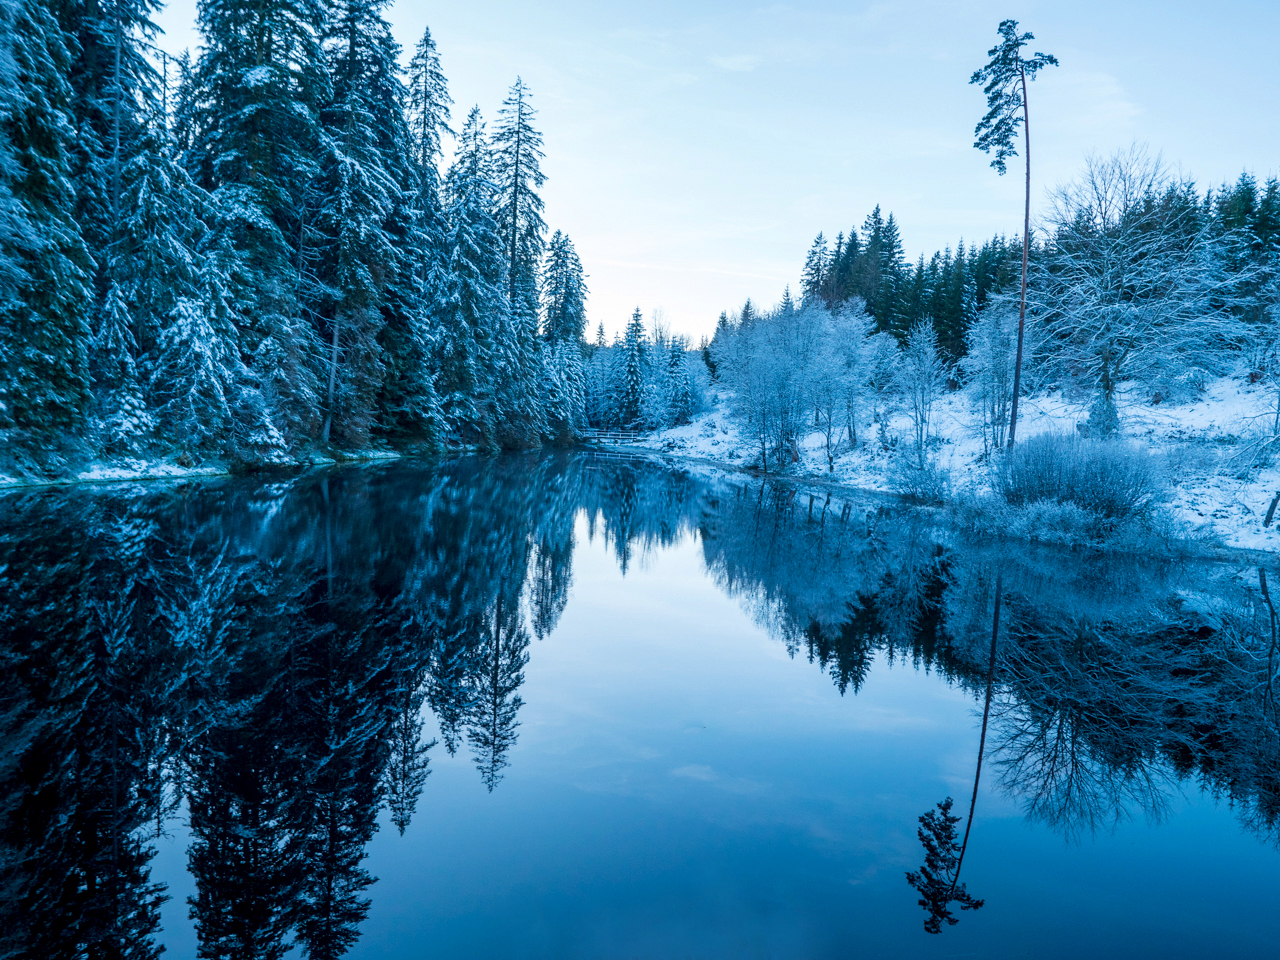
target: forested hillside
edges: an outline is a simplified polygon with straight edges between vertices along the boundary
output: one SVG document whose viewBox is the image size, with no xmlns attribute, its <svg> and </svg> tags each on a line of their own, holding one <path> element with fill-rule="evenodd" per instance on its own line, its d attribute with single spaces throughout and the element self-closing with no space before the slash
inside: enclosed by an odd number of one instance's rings
<svg viewBox="0 0 1280 960">
<path fill-rule="evenodd" d="M 1137 147 L 1090 161 L 1079 177 L 1054 192 L 1031 241 L 1022 396 L 1055 394 L 1086 409 L 1077 431 L 1096 438 L 1121 431 L 1117 403 L 1149 405 L 1196 400 L 1216 379 L 1231 375 L 1263 397 L 1260 409 L 1249 409 L 1232 470 L 1246 471 L 1272 463 L 1280 429 L 1280 182 L 1243 173 L 1235 183 L 1205 190 Z M 979 439 L 982 460 L 1007 443 L 1013 397 L 1022 242 L 1001 237 L 906 263 L 896 221 L 876 208 L 862 226 L 829 242 L 819 233 L 805 260 L 799 301 L 786 294 L 780 304 L 766 310 L 748 301 L 734 316 L 724 314 L 706 355 L 758 464 L 767 469 L 788 470 L 818 433 L 827 467 L 871 438 L 915 474 L 929 471 L 938 443 L 959 441 L 965 432 Z M 968 409 L 966 429 L 942 435 L 936 412 L 945 397 L 958 392 Z"/>
<path fill-rule="evenodd" d="M 11 472 L 50 474 L 91 459 L 169 455 L 188 465 L 210 458 L 253 465 L 397 440 L 432 448 L 452 443 L 518 448 L 572 437 L 583 419 L 581 352 L 586 288 L 570 238 L 547 230 L 541 197 L 543 146 L 528 85 L 517 78 L 491 126 L 474 107 L 458 126 L 452 162 L 442 170 L 442 140 L 451 130 L 451 97 L 432 36 L 425 32 L 405 72 L 379 0 L 202 0 L 197 19 L 203 42 L 195 58 L 163 54 L 153 23 L 158 1 L 0 0 L 0 31 L 5 38 L 0 84 L 0 445 Z"/>
</svg>

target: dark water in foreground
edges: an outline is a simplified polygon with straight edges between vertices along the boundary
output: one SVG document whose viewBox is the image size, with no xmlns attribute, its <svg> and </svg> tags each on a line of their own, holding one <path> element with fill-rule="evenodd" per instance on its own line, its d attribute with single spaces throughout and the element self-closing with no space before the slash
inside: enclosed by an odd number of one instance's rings
<svg viewBox="0 0 1280 960">
<path fill-rule="evenodd" d="M 1280 879 L 1280 666 L 1265 570 L 1042 551 L 971 548 L 909 513 L 631 462 L 568 454 L 330 470 L 279 482 L 249 480 L 8 493 L 0 505 L 0 957 L 214 957 L 421 958 L 1266 957 L 1280 955 L 1275 919 Z M 927 864 L 917 819 L 949 795 L 960 818 L 926 889 L 943 929 L 934 936 L 906 874 Z M 983 907 L 962 912 L 950 881 L 967 821 L 988 691 L 990 718 L 972 828 L 958 881 Z M 993 659 L 991 637 L 997 579 L 1003 604 Z"/>
</svg>

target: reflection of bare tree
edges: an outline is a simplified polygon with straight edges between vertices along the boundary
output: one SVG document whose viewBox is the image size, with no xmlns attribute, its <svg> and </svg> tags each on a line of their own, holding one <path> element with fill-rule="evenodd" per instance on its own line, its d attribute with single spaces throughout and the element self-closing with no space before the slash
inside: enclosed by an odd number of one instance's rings
<svg viewBox="0 0 1280 960">
<path fill-rule="evenodd" d="M 1069 838 L 1112 827 L 1128 818 L 1130 809 L 1141 809 L 1152 822 L 1162 820 L 1168 809 L 1168 791 L 1172 783 L 1168 768 L 1149 757 L 1128 755 L 1127 746 L 1113 738 L 1108 751 L 1100 741 L 1100 731 L 1078 714 L 1067 710 L 1041 714 L 1030 704 L 1013 702 L 1001 712 L 999 754 L 1001 781 L 1006 790 L 1022 798 L 1028 818 L 1047 824 Z"/>
</svg>

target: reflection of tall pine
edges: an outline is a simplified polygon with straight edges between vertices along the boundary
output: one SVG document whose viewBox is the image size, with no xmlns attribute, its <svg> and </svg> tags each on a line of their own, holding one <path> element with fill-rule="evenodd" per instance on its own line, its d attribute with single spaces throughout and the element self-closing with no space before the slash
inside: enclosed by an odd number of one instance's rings
<svg viewBox="0 0 1280 960">
<path fill-rule="evenodd" d="M 518 691 L 524 680 L 523 669 L 528 663 L 529 636 L 524 626 L 518 591 L 513 597 L 504 584 L 490 613 L 477 659 L 473 707 L 467 734 L 474 751 L 474 760 L 486 787 L 491 792 L 502 778 L 502 771 L 509 763 L 507 754 L 516 741 L 517 713 L 523 702 Z"/>
</svg>

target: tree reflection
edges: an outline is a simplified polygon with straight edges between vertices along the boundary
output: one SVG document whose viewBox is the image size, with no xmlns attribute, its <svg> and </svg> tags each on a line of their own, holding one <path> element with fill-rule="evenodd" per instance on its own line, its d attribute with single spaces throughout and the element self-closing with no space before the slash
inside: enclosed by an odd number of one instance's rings
<svg viewBox="0 0 1280 960">
<path fill-rule="evenodd" d="M 960 882 L 985 762 L 1029 816 L 1072 838 L 1110 827 L 1130 815 L 1163 816 L 1171 783 L 1193 782 L 1230 801 L 1248 828 L 1274 841 L 1280 821 L 1280 732 L 1276 721 L 1277 621 L 1265 570 L 1247 584 L 1228 570 L 1125 557 L 1095 557 L 964 544 L 925 516 L 877 501 L 804 496 L 784 484 L 702 480 L 653 462 L 557 454 L 351 468 L 286 478 L 0 495 L 0 810 L 0 955 L 153 957 L 162 891 L 149 877 L 154 839 L 183 803 L 190 823 L 191 909 L 203 957 L 280 957 L 294 944 L 308 957 L 338 957 L 352 947 L 368 909 L 372 879 L 362 865 L 381 813 L 403 834 L 429 791 L 431 750 L 467 751 L 487 792 L 517 771 L 524 671 L 570 602 L 576 527 L 603 541 L 624 573 L 648 552 L 696 535 L 710 576 L 788 647 L 826 673 L 842 694 L 860 691 L 878 660 L 904 661 L 940 674 L 984 703 L 974 790 L 963 836 L 949 798 L 919 821 L 926 863 L 910 875 L 936 928 L 978 905 Z"/>
<path fill-rule="evenodd" d="M 925 851 L 925 861 L 920 870 L 907 873 L 907 882 L 922 895 L 918 903 L 929 914 L 924 923 L 925 931 L 932 934 L 940 934 L 942 922 L 953 925 L 959 921 L 951 910 L 951 904 L 957 904 L 961 910 L 976 910 L 984 906 L 984 901 L 970 896 L 959 877 L 964 848 L 958 842 L 956 826 L 961 818 L 951 814 L 953 800 L 949 797 L 937 804 L 937 810 L 928 811 L 919 817 L 918 837 Z"/>
</svg>

